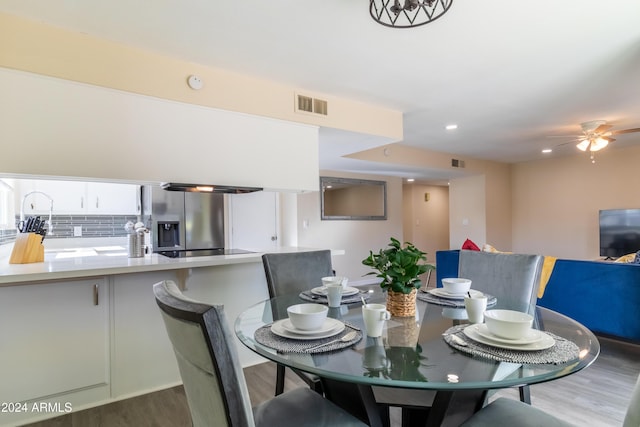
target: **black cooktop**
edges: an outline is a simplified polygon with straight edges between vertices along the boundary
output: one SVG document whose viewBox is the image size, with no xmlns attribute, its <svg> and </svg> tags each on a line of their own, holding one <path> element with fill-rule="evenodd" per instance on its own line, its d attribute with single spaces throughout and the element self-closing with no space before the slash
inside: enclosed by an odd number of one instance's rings
<svg viewBox="0 0 640 427">
<path fill-rule="evenodd" d="M 229 249 L 219 248 L 217 249 L 186 250 L 166 251 L 158 251 L 157 253 L 164 256 L 172 258 L 197 257 L 200 256 L 232 255 L 239 254 L 248 254 L 253 252 L 240 249 Z"/>
</svg>

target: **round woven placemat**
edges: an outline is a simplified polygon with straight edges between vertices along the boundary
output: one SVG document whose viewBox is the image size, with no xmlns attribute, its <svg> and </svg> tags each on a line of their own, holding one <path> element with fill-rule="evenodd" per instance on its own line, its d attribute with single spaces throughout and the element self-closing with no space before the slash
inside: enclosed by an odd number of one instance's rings
<svg viewBox="0 0 640 427">
<path fill-rule="evenodd" d="M 491 360 L 525 364 L 563 364 L 574 360 L 579 357 L 579 347 L 574 343 L 566 339 L 549 332 L 544 332 L 555 339 L 555 344 L 551 347 L 544 350 L 528 351 L 505 349 L 483 344 L 475 341 L 465 335 L 463 329 L 470 325 L 465 324 L 451 327 L 444 332 L 443 337 L 446 343 L 456 349 L 467 354 L 483 357 Z M 455 342 L 453 336 L 454 334 L 464 341 L 467 345 L 461 345 Z"/>
<path fill-rule="evenodd" d="M 323 304 L 328 304 L 328 298 L 323 295 L 317 295 L 309 291 L 304 291 L 299 294 L 300 298 L 306 301 L 318 303 Z M 341 304 L 351 304 L 361 302 L 361 296 L 366 301 L 370 298 L 370 294 L 361 294 L 359 291 L 357 294 L 346 296 L 342 296 Z"/>
<path fill-rule="evenodd" d="M 266 325 L 255 331 L 255 340 L 261 344 L 274 349 L 282 353 L 295 353 L 312 354 L 328 352 L 346 348 L 360 341 L 363 336 L 362 331 L 345 323 L 345 328 L 342 332 L 331 337 L 321 339 L 309 340 L 298 340 L 282 337 L 275 334 L 271 331 L 271 325 Z M 356 337 L 346 342 L 340 341 L 314 349 L 312 348 L 321 344 L 330 342 L 334 340 L 339 339 L 351 331 L 356 331 Z"/>
<path fill-rule="evenodd" d="M 417 299 L 429 303 L 444 306 L 459 308 L 465 308 L 464 299 L 459 300 L 444 298 L 439 297 L 428 292 L 419 291 L 417 295 Z M 497 302 L 497 297 L 487 294 L 484 295 L 487 297 L 487 307 L 494 306 Z"/>
</svg>

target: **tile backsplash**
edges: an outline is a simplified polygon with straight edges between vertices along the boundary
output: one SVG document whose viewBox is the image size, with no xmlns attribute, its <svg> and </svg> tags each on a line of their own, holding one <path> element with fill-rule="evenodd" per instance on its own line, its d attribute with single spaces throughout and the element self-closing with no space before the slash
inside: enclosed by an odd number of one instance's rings
<svg viewBox="0 0 640 427">
<path fill-rule="evenodd" d="M 53 230 L 53 234 L 45 236 L 49 239 L 80 238 L 113 237 L 125 236 L 128 234 L 124 228 L 125 224 L 129 221 L 136 222 L 140 219 L 135 215 L 52 215 Z M 0 230 L 0 244 L 10 243 L 16 240 L 16 229 L 12 230 Z M 81 236 L 75 235 L 76 228 L 80 226 Z M 16 217 L 16 223 L 20 220 Z"/>
</svg>

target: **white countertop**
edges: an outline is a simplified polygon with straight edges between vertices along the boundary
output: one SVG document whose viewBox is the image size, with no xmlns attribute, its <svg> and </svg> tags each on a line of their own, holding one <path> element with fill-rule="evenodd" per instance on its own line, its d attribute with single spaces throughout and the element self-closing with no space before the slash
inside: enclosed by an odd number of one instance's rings
<svg viewBox="0 0 640 427">
<path fill-rule="evenodd" d="M 156 254 L 150 254 L 140 258 L 128 258 L 126 247 L 119 250 L 115 247 L 110 250 L 94 250 L 94 248 L 78 248 L 63 250 L 45 251 L 45 262 L 22 264 L 9 264 L 9 255 L 0 256 L 0 286 L 9 286 L 23 284 L 30 282 L 37 282 L 76 278 L 157 271 L 183 269 L 245 263 L 262 262 L 261 257 L 264 253 L 308 251 L 315 249 L 289 247 L 268 249 L 268 250 L 246 254 L 208 256 L 184 258 L 170 258 Z M 70 257 L 66 257 L 72 251 L 78 251 Z M 344 251 L 332 251 L 332 254 L 344 253 Z"/>
</svg>

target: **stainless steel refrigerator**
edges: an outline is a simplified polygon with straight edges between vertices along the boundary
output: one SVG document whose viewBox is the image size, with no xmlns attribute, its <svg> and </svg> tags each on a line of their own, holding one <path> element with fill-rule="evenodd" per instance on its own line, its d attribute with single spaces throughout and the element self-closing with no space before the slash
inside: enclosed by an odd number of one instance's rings
<svg viewBox="0 0 640 427">
<path fill-rule="evenodd" d="M 187 251 L 207 249 L 219 249 L 224 248 L 225 237 L 224 232 L 224 195 L 217 193 L 167 191 L 157 186 L 150 185 L 142 187 L 143 220 L 152 233 L 151 239 L 154 252 L 169 251 Z"/>
</svg>

